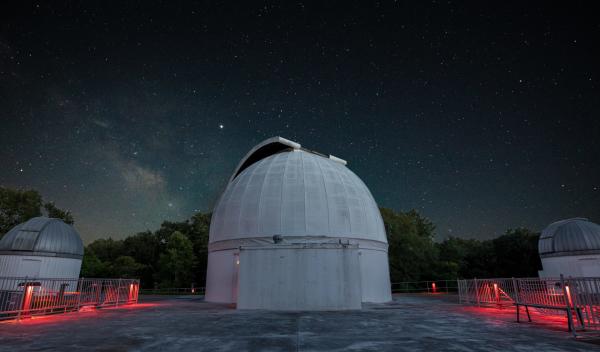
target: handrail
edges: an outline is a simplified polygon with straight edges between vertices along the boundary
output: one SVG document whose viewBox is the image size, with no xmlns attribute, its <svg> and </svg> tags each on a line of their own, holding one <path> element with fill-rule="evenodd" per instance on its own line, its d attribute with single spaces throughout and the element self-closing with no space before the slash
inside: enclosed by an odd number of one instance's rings
<svg viewBox="0 0 600 352">
<path fill-rule="evenodd" d="M 83 307 L 106 307 L 137 303 L 140 283 L 138 279 L 57 278 L 0 277 L 0 320 L 15 319 L 37 315 L 45 315 L 78 311 Z"/>
</svg>

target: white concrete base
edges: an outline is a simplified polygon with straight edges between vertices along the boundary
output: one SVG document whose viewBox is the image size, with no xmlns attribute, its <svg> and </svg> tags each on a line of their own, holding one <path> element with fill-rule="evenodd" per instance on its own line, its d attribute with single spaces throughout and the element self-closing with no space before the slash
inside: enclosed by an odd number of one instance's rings
<svg viewBox="0 0 600 352">
<path fill-rule="evenodd" d="M 354 309 L 361 309 L 361 282 L 357 247 L 335 246 L 331 245 L 326 247 L 322 246 L 312 248 L 299 246 L 242 248 L 240 252 L 239 291 L 237 307 L 241 309 L 305 310 Z"/>
<path fill-rule="evenodd" d="M 584 255 L 564 256 L 548 257 L 542 258 L 543 270 L 539 272 L 540 277 L 557 278 L 562 274 L 566 277 L 600 277 L 600 254 L 595 254 L 593 255 Z"/>
</svg>

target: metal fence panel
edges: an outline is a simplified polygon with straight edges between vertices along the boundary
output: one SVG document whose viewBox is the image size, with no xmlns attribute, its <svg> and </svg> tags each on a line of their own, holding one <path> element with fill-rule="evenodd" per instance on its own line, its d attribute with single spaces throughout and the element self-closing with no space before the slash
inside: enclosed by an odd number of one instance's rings
<svg viewBox="0 0 600 352">
<path fill-rule="evenodd" d="M 513 278 L 509 279 L 503 278 L 458 280 L 459 303 L 483 306 L 506 306 L 513 305 L 530 307 L 538 313 L 549 315 L 558 315 L 567 314 L 569 327 L 574 329 L 578 327 L 591 330 L 600 330 L 600 278 Z"/>
<path fill-rule="evenodd" d="M 0 320 L 13 319 L 18 319 L 25 316 L 43 315 L 61 313 L 80 310 L 83 306 L 103 307 L 116 306 L 126 304 L 137 303 L 139 288 L 139 279 L 64 279 L 0 277 Z"/>
<path fill-rule="evenodd" d="M 428 281 L 413 281 L 399 282 L 391 283 L 391 289 L 393 293 L 443 293 L 458 292 L 457 280 L 430 280 Z"/>
</svg>

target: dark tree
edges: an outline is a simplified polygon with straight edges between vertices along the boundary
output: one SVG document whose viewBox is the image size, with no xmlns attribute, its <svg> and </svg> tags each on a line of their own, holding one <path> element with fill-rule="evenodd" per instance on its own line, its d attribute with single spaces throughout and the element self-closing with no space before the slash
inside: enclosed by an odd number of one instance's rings
<svg viewBox="0 0 600 352">
<path fill-rule="evenodd" d="M 62 219 L 65 223 L 70 224 L 74 224 L 74 220 L 72 215 L 69 211 L 65 211 L 58 208 L 57 208 L 53 202 L 48 202 L 44 204 L 44 209 L 46 210 L 47 214 L 48 217 L 53 218 Z"/>
<path fill-rule="evenodd" d="M 497 277 L 538 277 L 538 272 L 542 267 L 540 258 L 538 252 L 538 246 L 539 234 L 524 228 L 510 229 L 503 235 L 492 240 L 495 257 L 495 269 L 493 275 Z"/>
<path fill-rule="evenodd" d="M 65 211 L 58 208 L 51 202 L 43 203 L 41 195 L 36 190 L 16 190 L 4 187 L 0 187 L 0 237 L 15 226 L 28 220 L 42 215 L 44 209 L 49 217 L 59 218 L 69 224 L 73 224 L 74 220 L 72 215 L 69 211 Z"/>
<path fill-rule="evenodd" d="M 389 245 L 389 259 L 391 280 L 394 282 L 401 281 L 415 281 L 420 280 L 433 279 L 436 267 L 437 251 L 433 241 L 435 226 L 427 219 L 414 210 L 406 213 L 396 212 L 390 209 L 382 208 L 381 211 L 385 226 Z"/>
<path fill-rule="evenodd" d="M 176 230 L 168 239 L 165 252 L 160 254 L 159 265 L 159 278 L 160 286 L 165 287 L 189 287 L 193 276 L 192 271 L 194 265 L 195 259 L 192 242 L 184 235 Z"/>
<path fill-rule="evenodd" d="M 0 235 L 3 235 L 15 226 L 30 219 L 41 215 L 42 198 L 38 192 L 34 190 L 17 190 L 1 187 L 0 188 Z"/>
</svg>

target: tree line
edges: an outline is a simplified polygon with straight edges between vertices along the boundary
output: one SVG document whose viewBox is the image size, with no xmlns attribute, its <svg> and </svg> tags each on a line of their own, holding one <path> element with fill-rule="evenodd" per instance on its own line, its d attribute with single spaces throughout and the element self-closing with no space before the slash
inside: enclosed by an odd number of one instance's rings
<svg viewBox="0 0 600 352">
<path fill-rule="evenodd" d="M 435 224 L 415 210 L 404 212 L 380 208 L 388 238 L 390 273 L 392 282 L 484 277 L 527 277 L 536 276 L 541 267 L 537 246 L 539 234 L 524 228 L 510 229 L 503 235 L 490 240 L 465 239 L 458 237 L 450 237 L 440 241 L 435 241 Z M 164 221 L 158 230 L 140 232 L 121 239 L 97 239 L 86 246 L 82 266 L 81 277 L 109 277 L 140 278 L 143 287 L 174 287 L 205 286 L 210 220 L 211 214 L 197 213 L 188 220 L 177 222 Z M 41 215 L 44 210 L 48 216 L 60 218 L 72 224 L 74 219 L 69 212 L 56 208 L 53 203 L 43 202 L 37 191 L 20 191 L 0 187 L 0 233 L 4 233 L 17 224 L 31 217 Z"/>
</svg>

